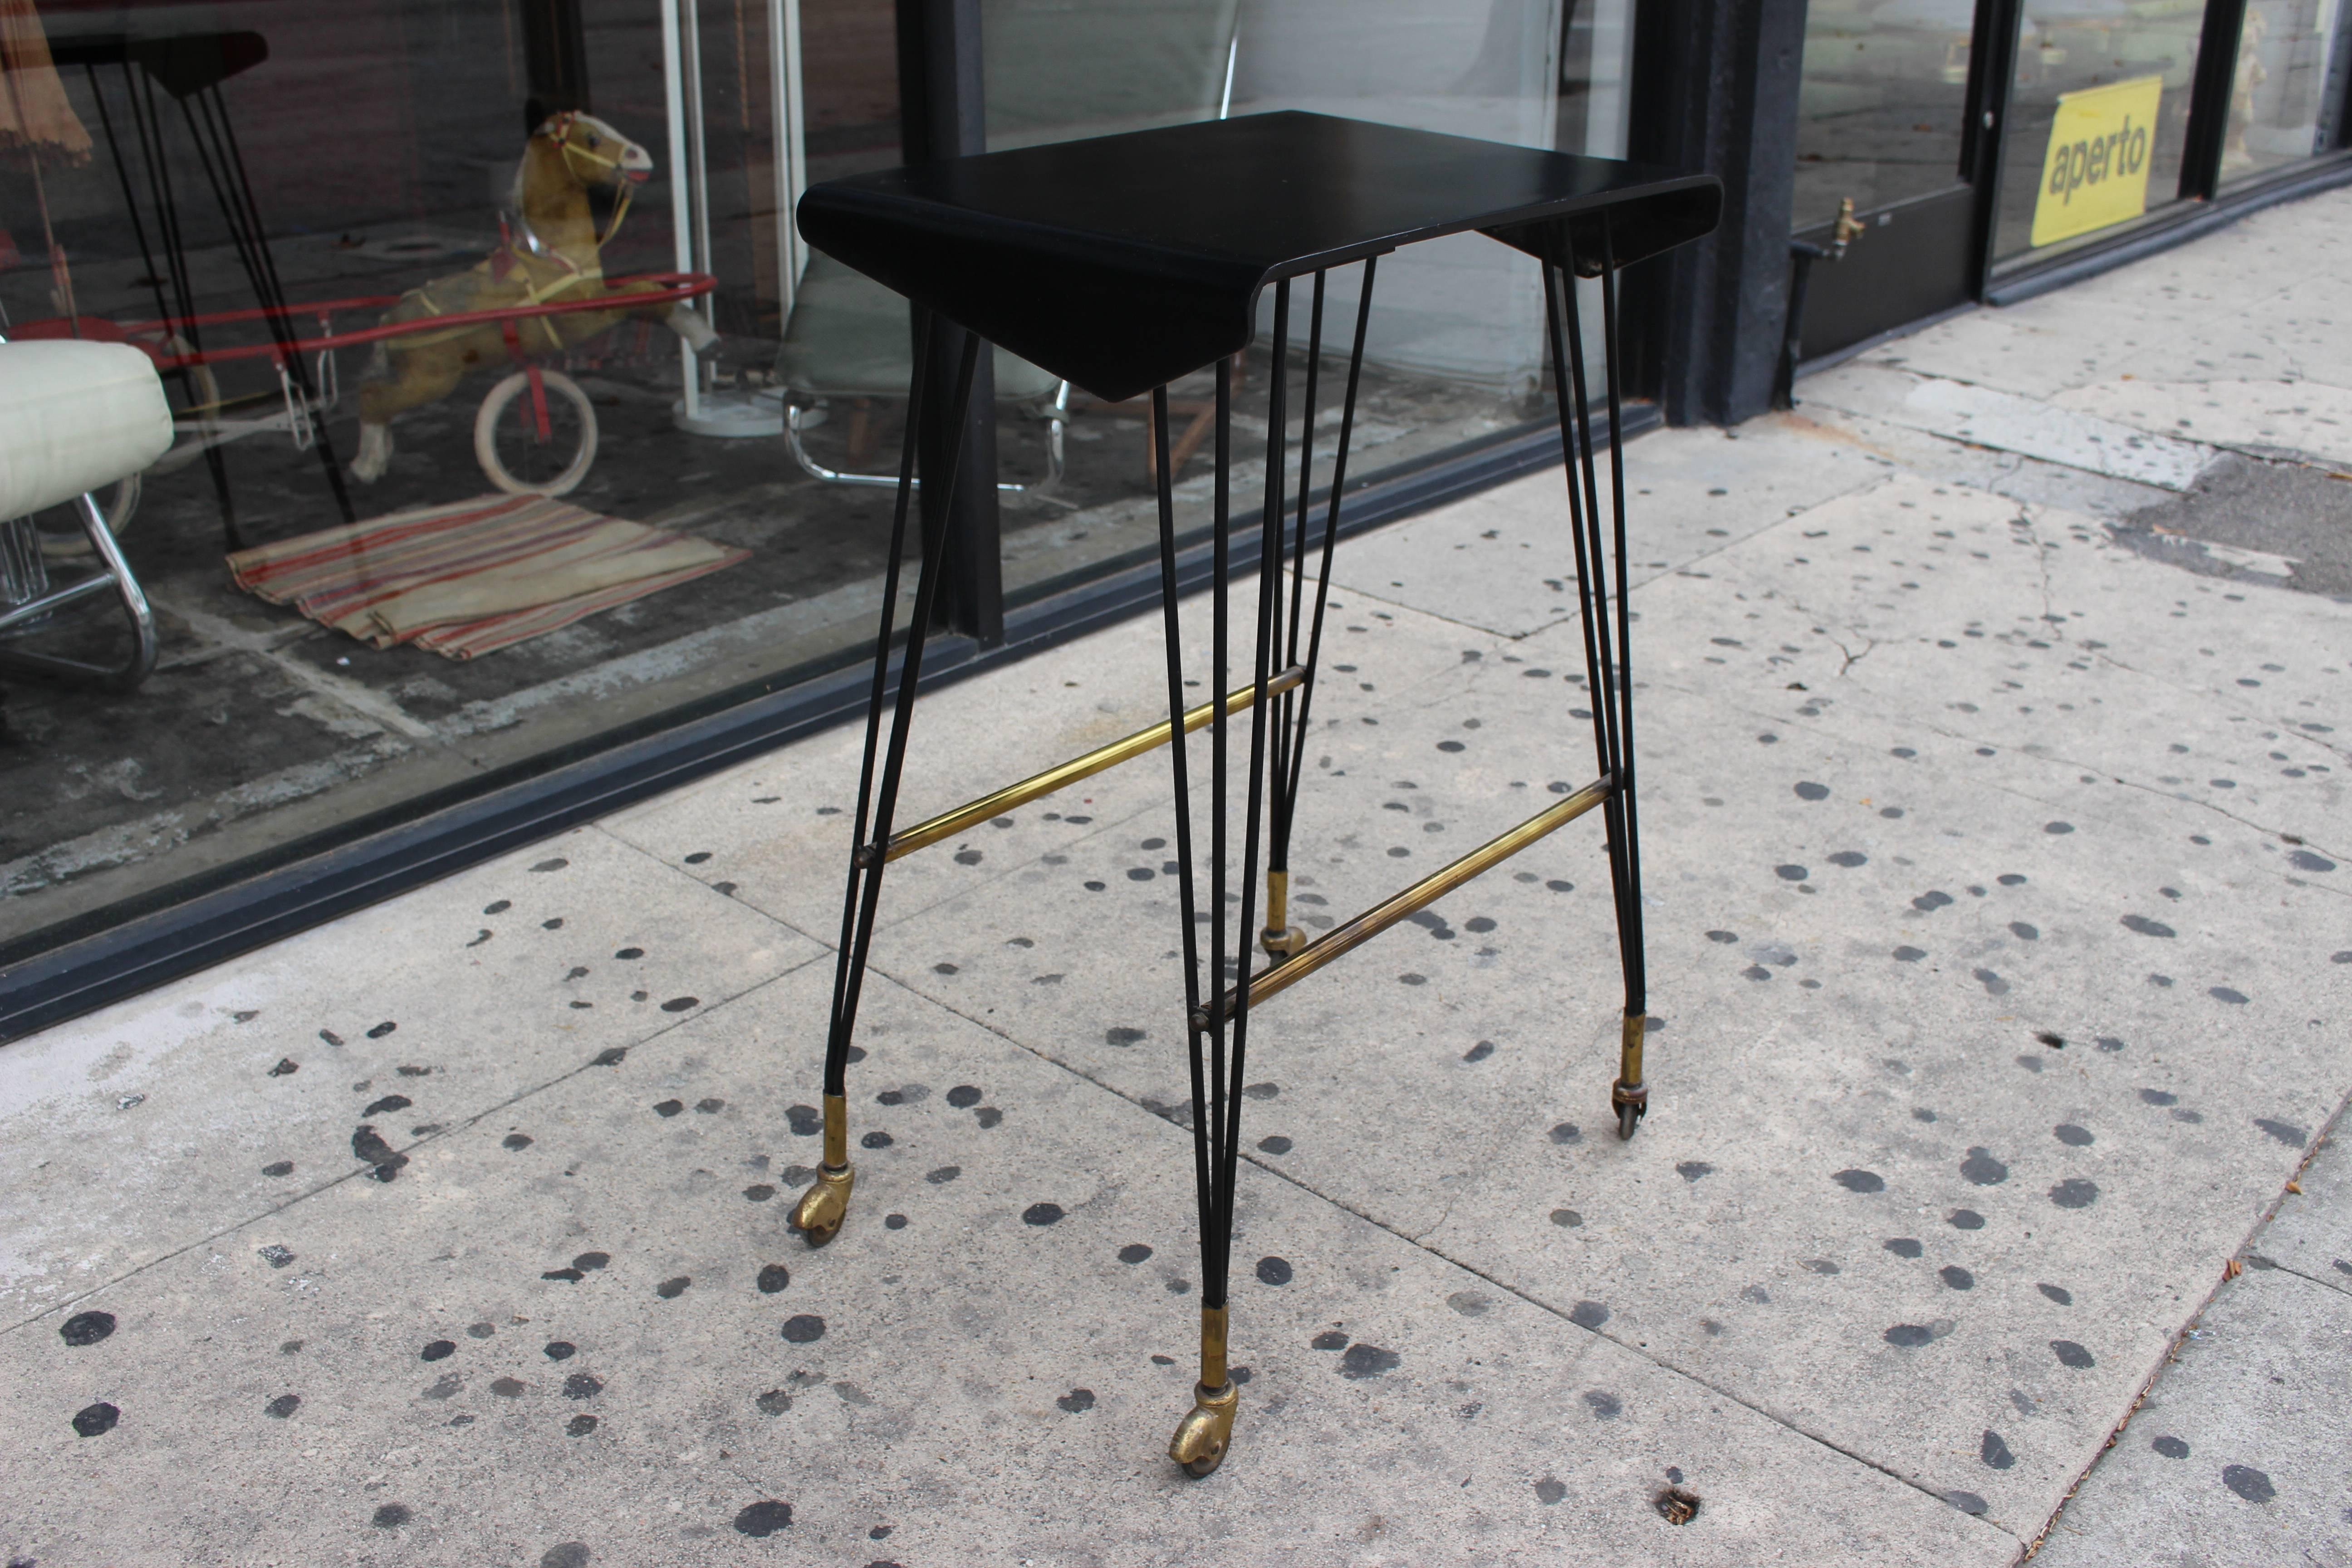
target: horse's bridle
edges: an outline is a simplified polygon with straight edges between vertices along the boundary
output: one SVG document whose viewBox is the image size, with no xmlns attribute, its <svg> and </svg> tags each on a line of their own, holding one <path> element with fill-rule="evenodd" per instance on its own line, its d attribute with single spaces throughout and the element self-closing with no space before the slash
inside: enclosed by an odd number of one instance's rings
<svg viewBox="0 0 2352 1568">
<path fill-rule="evenodd" d="M 621 160 L 571 142 L 569 134 L 581 117 L 577 111 L 566 110 L 551 117 L 537 134 L 545 135 L 554 142 L 572 174 L 588 184 L 588 176 L 573 161 L 581 160 L 607 171 L 621 171 Z M 635 182 L 623 178 L 610 225 L 595 242 L 601 247 L 610 242 L 618 230 L 633 199 Z"/>
</svg>

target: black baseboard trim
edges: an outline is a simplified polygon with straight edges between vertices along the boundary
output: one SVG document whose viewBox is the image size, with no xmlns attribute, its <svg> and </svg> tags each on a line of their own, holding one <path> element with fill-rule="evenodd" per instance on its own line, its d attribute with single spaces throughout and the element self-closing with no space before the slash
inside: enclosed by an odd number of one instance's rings
<svg viewBox="0 0 2352 1568">
<path fill-rule="evenodd" d="M 188 896 L 0 966 L 0 1044 L 16 1039 L 532 843 L 840 723 L 863 718 L 872 669 L 863 662 L 746 700 L 439 808 L 217 886 L 193 886 Z M 1376 474 L 1350 494 L 1342 512 L 1341 535 L 1357 535 L 1562 461 L 1558 426 L 1547 420 L 1499 433 L 1476 445 Z M 967 637 L 939 635 L 925 644 L 926 689 L 992 669 L 1158 607 L 1160 590 L 1157 564 L 1125 570 L 1007 612 L 1005 642 L 982 649 Z M 1211 581 L 1211 550 L 1203 543 L 1179 555 L 1179 583 L 1188 594 Z M 1234 538 L 1233 572 L 1244 578 L 1255 567 L 1255 528 Z M 1624 410 L 1627 437 L 1664 423 L 1654 406 L 1638 404 Z"/>
</svg>

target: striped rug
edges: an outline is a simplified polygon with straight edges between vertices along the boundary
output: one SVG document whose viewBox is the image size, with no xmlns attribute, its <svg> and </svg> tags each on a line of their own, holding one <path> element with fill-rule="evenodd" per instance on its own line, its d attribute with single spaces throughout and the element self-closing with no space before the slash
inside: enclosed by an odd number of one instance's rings
<svg viewBox="0 0 2352 1568">
<path fill-rule="evenodd" d="M 750 552 L 601 515 L 545 497 L 499 495 L 394 513 L 233 553 L 226 561 L 237 587 L 379 647 L 409 643 L 458 660 L 475 658 L 743 561 Z"/>
</svg>

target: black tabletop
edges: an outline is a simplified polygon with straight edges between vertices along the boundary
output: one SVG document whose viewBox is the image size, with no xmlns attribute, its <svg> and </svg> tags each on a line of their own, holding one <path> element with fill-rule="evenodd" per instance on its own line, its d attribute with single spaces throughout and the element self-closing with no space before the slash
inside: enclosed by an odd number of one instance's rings
<svg viewBox="0 0 2352 1568">
<path fill-rule="evenodd" d="M 1237 352 L 1252 340 L 1258 292 L 1268 283 L 1386 253 L 1417 241 L 1472 229 L 1589 275 L 1598 268 L 1604 239 L 1620 267 L 1711 232 L 1720 214 L 1720 183 L 1711 177 L 1302 112 L 1279 112 L 1033 147 L 861 175 L 814 185 L 799 202 L 798 223 L 811 245 L 1105 399 L 1124 399 Z"/>
</svg>

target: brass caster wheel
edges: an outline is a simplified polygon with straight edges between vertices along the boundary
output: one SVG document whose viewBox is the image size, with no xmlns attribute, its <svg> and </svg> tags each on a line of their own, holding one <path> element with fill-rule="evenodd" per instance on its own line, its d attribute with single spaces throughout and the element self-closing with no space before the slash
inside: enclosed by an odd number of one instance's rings
<svg viewBox="0 0 2352 1568">
<path fill-rule="evenodd" d="M 1238 1401 L 1238 1386 L 1229 1380 L 1215 1392 L 1196 1384 L 1196 1405 L 1181 1422 L 1170 1445 L 1170 1456 L 1195 1479 L 1205 1478 L 1218 1468 L 1228 1450 Z"/>
<path fill-rule="evenodd" d="M 836 1234 L 844 1221 L 854 1184 L 854 1168 L 845 1165 L 838 1169 L 821 1166 L 816 1182 L 803 1195 L 793 1212 L 792 1224 L 802 1231 L 811 1247 L 822 1247 Z"/>
<path fill-rule="evenodd" d="M 1634 1136 L 1640 1122 L 1646 1110 L 1646 1090 L 1643 1088 L 1629 1089 L 1622 1082 L 1612 1087 L 1612 1103 L 1616 1112 L 1618 1133 L 1621 1141 L 1629 1141 Z"/>
</svg>

